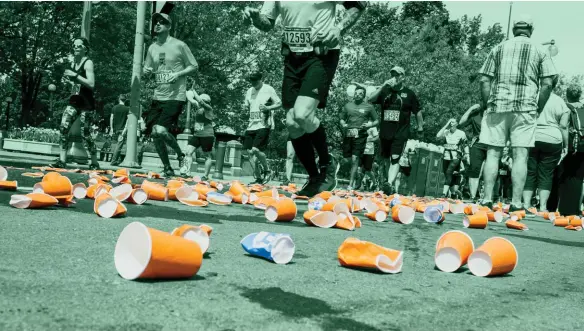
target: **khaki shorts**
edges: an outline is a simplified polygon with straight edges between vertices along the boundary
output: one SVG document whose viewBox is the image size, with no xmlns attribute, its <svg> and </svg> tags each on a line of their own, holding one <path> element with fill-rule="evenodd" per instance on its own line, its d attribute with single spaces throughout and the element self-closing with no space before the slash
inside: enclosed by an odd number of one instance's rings
<svg viewBox="0 0 584 331">
<path fill-rule="evenodd" d="M 485 113 L 481 125 L 481 131 L 479 141 L 484 144 L 497 147 L 505 147 L 507 142 L 510 141 L 512 147 L 522 147 L 529 148 L 534 146 L 537 116 L 536 112 Z"/>
</svg>

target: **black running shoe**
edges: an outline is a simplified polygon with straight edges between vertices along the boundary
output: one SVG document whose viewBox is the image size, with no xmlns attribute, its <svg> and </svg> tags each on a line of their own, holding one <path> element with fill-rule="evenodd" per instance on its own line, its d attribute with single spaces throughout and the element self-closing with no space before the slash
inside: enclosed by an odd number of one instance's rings
<svg viewBox="0 0 584 331">
<path fill-rule="evenodd" d="M 392 195 L 394 193 L 394 189 L 391 184 L 386 182 L 386 183 L 383 184 L 382 189 L 383 193 L 386 195 Z"/>
<path fill-rule="evenodd" d="M 63 169 L 67 167 L 66 163 L 65 163 L 59 159 L 57 159 L 50 164 L 49 163 L 49 167 L 53 168 L 57 168 L 61 169 L 61 168 Z"/>
<path fill-rule="evenodd" d="M 89 165 L 89 169 L 92 170 L 99 170 L 100 165 L 98 164 L 100 163 L 92 163 Z"/>
<path fill-rule="evenodd" d="M 305 184 L 302 189 L 298 192 L 297 191 L 297 195 L 302 196 L 306 196 L 310 198 L 321 192 L 319 189 L 321 184 L 321 182 L 320 178 L 309 178 L 309 179 Z"/>
<path fill-rule="evenodd" d="M 163 173 L 163 174 L 165 178 L 169 178 L 175 176 L 175 172 L 174 171 L 171 167 L 172 166 L 164 166 Z"/>
<path fill-rule="evenodd" d="M 262 183 L 260 183 L 264 185 L 266 184 L 271 180 L 273 175 L 271 171 L 267 170 L 263 173 Z"/>
<path fill-rule="evenodd" d="M 330 164 L 326 166 L 322 166 L 320 169 L 320 182 L 319 193 L 325 191 L 332 191 L 336 189 L 337 185 L 337 175 L 340 167 L 339 164 L 331 154 Z"/>
</svg>

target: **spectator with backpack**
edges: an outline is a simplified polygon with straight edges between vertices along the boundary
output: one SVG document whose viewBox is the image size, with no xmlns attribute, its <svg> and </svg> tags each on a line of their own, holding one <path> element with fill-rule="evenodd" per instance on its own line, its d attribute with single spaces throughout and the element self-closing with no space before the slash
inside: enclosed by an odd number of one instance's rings
<svg viewBox="0 0 584 331">
<path fill-rule="evenodd" d="M 563 215 L 568 216 L 581 214 L 581 206 L 584 176 L 584 105 L 580 100 L 582 93 L 581 87 L 577 85 L 570 85 L 566 91 L 567 105 L 570 110 L 570 119 L 568 127 L 569 134 L 568 141 L 568 151 L 560 166 L 559 185 L 559 202 L 558 211 Z"/>
</svg>

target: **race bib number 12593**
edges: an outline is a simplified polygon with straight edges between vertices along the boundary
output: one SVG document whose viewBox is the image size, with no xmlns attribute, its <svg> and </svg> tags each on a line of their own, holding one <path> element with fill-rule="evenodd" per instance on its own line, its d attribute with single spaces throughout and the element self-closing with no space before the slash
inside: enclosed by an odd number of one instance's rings
<svg viewBox="0 0 584 331">
<path fill-rule="evenodd" d="M 287 44 L 292 52 L 309 52 L 313 51 L 311 36 L 311 28 L 285 27 L 282 35 L 282 39 L 283 43 Z"/>
</svg>

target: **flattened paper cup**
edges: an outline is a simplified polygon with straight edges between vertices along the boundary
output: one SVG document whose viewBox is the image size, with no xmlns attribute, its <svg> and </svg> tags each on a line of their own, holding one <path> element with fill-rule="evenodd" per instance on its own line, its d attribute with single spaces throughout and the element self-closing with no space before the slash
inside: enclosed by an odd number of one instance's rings
<svg viewBox="0 0 584 331">
<path fill-rule="evenodd" d="M 480 212 L 473 215 L 468 215 L 463 219 L 463 223 L 464 227 L 469 228 L 478 228 L 482 229 L 486 228 L 486 227 L 488 223 L 488 217 L 486 212 Z"/>
<path fill-rule="evenodd" d="M 119 201 L 108 193 L 104 193 L 97 197 L 94 202 L 94 212 L 100 216 L 106 218 L 125 215 L 127 211 L 126 207 Z"/>
<path fill-rule="evenodd" d="M 500 237 L 492 237 L 486 241 L 470 255 L 468 262 L 468 266 L 471 272 L 476 276 L 484 277 L 487 276 L 494 276 L 506 274 L 514 270 L 518 262 L 518 254 L 514 245 L 507 239 Z"/>
<path fill-rule="evenodd" d="M 147 193 L 148 197 L 148 199 L 152 200 L 163 201 L 168 201 L 169 197 L 169 193 L 168 188 L 156 183 L 145 180 L 144 180 L 140 187 Z"/>
<path fill-rule="evenodd" d="M 249 196 L 244 193 L 241 194 L 236 196 L 233 196 L 232 201 L 236 203 L 243 204 L 247 204 L 249 201 Z M 226 192 L 229 193 L 231 192 Z"/>
<path fill-rule="evenodd" d="M 334 212 L 330 211 L 324 211 L 326 212 L 318 211 L 308 211 L 304 214 L 305 222 L 308 224 L 323 228 L 330 228 L 336 225 L 338 220 L 338 216 Z M 309 222 L 305 221 L 307 216 L 310 216 Z M 311 212 L 315 215 L 306 214 Z"/>
<path fill-rule="evenodd" d="M 59 202 L 56 198 L 50 195 L 43 193 L 31 193 L 24 195 L 12 195 L 9 204 L 13 207 L 21 209 L 32 209 L 50 207 L 58 204 Z"/>
<path fill-rule="evenodd" d="M 189 240 L 147 227 L 139 222 L 134 222 L 127 225 L 121 233 L 117 241 L 114 254 L 114 260 L 116 268 L 121 277 L 128 280 L 153 278 L 168 279 L 190 278 L 198 272 L 202 263 L 202 253 L 198 244 Z"/>
<path fill-rule="evenodd" d="M 136 188 L 138 189 L 133 189 L 131 194 L 129 198 L 126 201 L 134 204 L 141 205 L 146 202 L 148 198 L 148 194 L 142 189 L 140 188 Z"/>
<path fill-rule="evenodd" d="M 582 226 L 577 226 L 569 225 L 565 227 L 566 230 L 579 231 L 583 230 L 582 229 Z"/>
<path fill-rule="evenodd" d="M 369 213 L 366 213 L 365 216 L 369 218 L 371 220 L 379 222 L 384 222 L 387 218 L 387 214 L 385 211 L 381 210 L 377 210 L 377 211 Z"/>
<path fill-rule="evenodd" d="M 350 214 L 348 215 L 344 213 L 336 214 L 337 220 L 336 224 L 335 222 L 335 227 L 338 228 L 346 230 L 353 231 L 355 228 L 355 223 L 353 218 Z"/>
<path fill-rule="evenodd" d="M 83 183 L 78 183 L 72 186 L 72 193 L 75 198 L 80 199 L 84 199 L 87 195 L 87 188 L 85 184 Z"/>
<path fill-rule="evenodd" d="M 453 214 L 464 214 L 465 212 L 466 205 L 464 204 L 450 204 L 450 212 Z"/>
<path fill-rule="evenodd" d="M 266 209 L 265 212 L 265 216 L 269 222 L 273 222 L 277 221 L 282 222 L 288 222 L 293 221 L 297 214 L 297 206 L 293 199 L 287 198 L 282 199 L 273 201 Z"/>
<path fill-rule="evenodd" d="M 367 198 L 361 200 L 361 209 L 366 209 L 367 213 L 371 213 L 376 212 L 379 208 L 379 206 L 369 198 Z"/>
<path fill-rule="evenodd" d="M 405 224 L 410 224 L 414 221 L 415 217 L 415 210 L 410 207 L 403 205 L 398 205 L 400 204 L 396 205 L 392 208 L 392 218 L 394 222 Z"/>
<path fill-rule="evenodd" d="M 251 194 L 249 190 L 245 187 L 243 186 L 241 182 L 237 181 L 233 181 L 230 186 L 229 190 L 233 195 L 234 196 L 240 195 L 240 194 L 244 193 L 249 196 Z"/>
<path fill-rule="evenodd" d="M 260 209 L 264 210 L 268 208 L 267 207 L 276 201 L 276 200 L 271 197 L 258 197 L 256 201 L 254 203 L 254 207 Z"/>
<path fill-rule="evenodd" d="M 126 168 L 120 168 L 122 169 L 118 169 L 113 173 L 113 177 L 129 177 L 130 175 L 130 173 L 128 169 Z"/>
<path fill-rule="evenodd" d="M 250 234 L 241 240 L 241 244 L 244 250 L 249 254 L 260 257 L 279 264 L 286 264 L 290 262 L 293 257 L 295 250 L 295 246 L 289 234 L 262 232 Z"/>
<path fill-rule="evenodd" d="M 507 228 L 508 228 L 525 231 L 529 229 L 528 228 L 527 225 L 517 221 L 513 220 L 507 220 L 505 223 Z"/>
<path fill-rule="evenodd" d="M 338 250 L 338 260 L 342 266 L 352 268 L 361 268 L 378 270 L 382 272 L 395 274 L 401 271 L 403 263 L 403 252 L 383 247 L 370 242 L 364 241 L 354 238 L 347 238 L 340 246 Z"/>
<path fill-rule="evenodd" d="M 228 196 L 227 195 L 215 192 L 209 192 L 207 195 L 207 202 L 212 203 L 218 205 L 227 205 L 231 203 L 232 201 L 232 197 Z"/>
<path fill-rule="evenodd" d="M 320 197 L 316 197 L 308 200 L 308 209 L 311 210 L 322 210 L 323 207 L 326 203 L 326 201 Z"/>
<path fill-rule="evenodd" d="M 0 181 L 6 181 L 8 178 L 8 173 L 6 169 L 4 167 L 0 166 Z"/>
<path fill-rule="evenodd" d="M 438 224 L 443 222 L 445 219 L 444 214 L 442 210 L 442 205 L 435 205 L 433 206 L 427 206 L 423 212 L 423 214 L 424 220 L 430 223 L 434 223 Z"/>
<path fill-rule="evenodd" d="M 174 230 L 171 234 L 174 236 L 178 236 L 194 242 L 198 244 L 203 254 L 208 250 L 210 242 L 210 238 L 208 233 L 202 228 L 198 226 L 187 225 L 185 224 Z"/>
<path fill-rule="evenodd" d="M 17 185 L 18 187 L 17 181 L 0 181 L 0 189 L 9 190 L 17 190 Z M 40 193 L 42 193 L 41 191 Z"/>
<path fill-rule="evenodd" d="M 126 201 L 132 195 L 133 191 L 132 185 L 130 184 L 122 184 L 113 188 L 109 191 L 109 194 L 121 202 Z"/>
<path fill-rule="evenodd" d="M 469 256 L 474 250 L 474 243 L 469 235 L 461 231 L 453 230 L 445 233 L 439 238 L 436 244 L 435 263 L 438 269 L 444 272 L 454 272 L 467 263 Z"/>
</svg>

